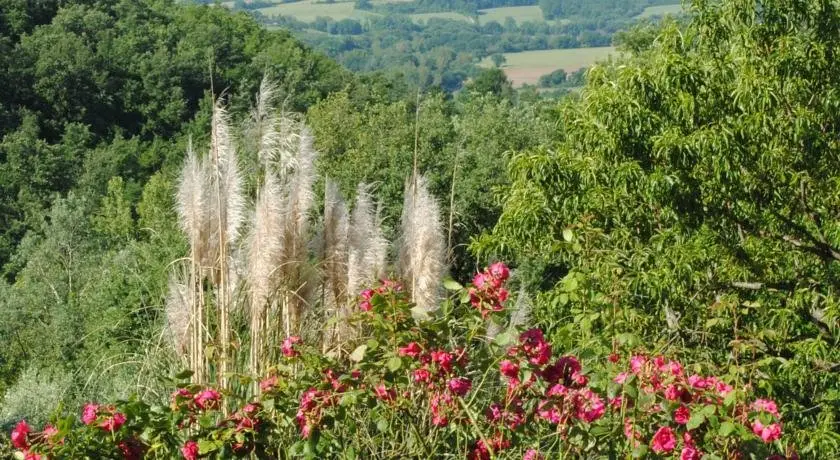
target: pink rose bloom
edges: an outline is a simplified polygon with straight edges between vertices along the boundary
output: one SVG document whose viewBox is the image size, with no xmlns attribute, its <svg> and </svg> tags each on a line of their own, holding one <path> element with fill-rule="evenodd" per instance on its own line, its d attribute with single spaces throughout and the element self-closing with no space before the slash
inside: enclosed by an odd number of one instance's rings
<svg viewBox="0 0 840 460">
<path fill-rule="evenodd" d="M 383 401 L 393 401 L 396 397 L 396 391 L 393 389 L 389 389 L 383 384 L 381 383 L 374 388 L 374 392 L 377 398 Z"/>
<path fill-rule="evenodd" d="M 653 362 L 653 363 L 660 372 L 667 372 L 668 370 L 667 362 L 664 356 L 659 355 L 659 356 L 654 357 Z"/>
<path fill-rule="evenodd" d="M 547 363 L 551 357 L 551 345 L 545 341 L 542 331 L 537 328 L 533 328 L 522 333 L 519 338 L 522 349 L 528 357 L 532 365 L 541 366 Z"/>
<path fill-rule="evenodd" d="M 199 450 L 198 443 L 193 440 L 188 440 L 181 449 L 181 452 L 185 460 L 197 460 L 199 455 Z"/>
<path fill-rule="evenodd" d="M 779 414 L 777 406 L 775 402 L 771 400 L 763 399 L 758 399 L 751 404 L 751 409 L 758 412 L 767 412 L 779 418 Z"/>
<path fill-rule="evenodd" d="M 24 460 L 42 460 L 45 458 L 41 456 L 42 455 L 26 450 L 22 453 L 24 453 Z"/>
<path fill-rule="evenodd" d="M 537 450 L 533 449 L 528 449 L 524 455 L 522 460 L 543 460 L 544 458 Z"/>
<path fill-rule="evenodd" d="M 259 385 L 262 392 L 267 392 L 271 391 L 278 385 L 279 381 L 278 377 L 275 375 L 267 378 L 261 381 Z"/>
<path fill-rule="evenodd" d="M 52 438 L 56 436 L 59 432 L 56 427 L 50 424 L 47 424 L 44 428 L 41 434 L 44 438 L 52 442 Z"/>
<path fill-rule="evenodd" d="M 469 378 L 461 377 L 450 379 L 448 383 L 448 386 L 451 391 L 459 396 L 463 396 L 470 391 L 472 384 Z"/>
<path fill-rule="evenodd" d="M 708 381 L 703 377 L 695 374 L 688 377 L 688 382 L 693 388 L 700 389 L 705 389 L 708 385 Z"/>
<path fill-rule="evenodd" d="M 624 384 L 628 378 L 629 374 L 625 372 L 621 372 L 614 378 L 614 382 L 618 384 Z"/>
<path fill-rule="evenodd" d="M 281 348 L 282 354 L 288 358 L 292 358 L 300 355 L 300 353 L 295 349 L 295 345 L 301 342 L 301 338 L 298 336 L 292 336 L 286 338 L 283 342 Z"/>
<path fill-rule="evenodd" d="M 642 371 L 648 359 L 644 356 L 639 355 L 635 355 L 630 358 L 630 364 L 632 372 L 637 374 Z"/>
<path fill-rule="evenodd" d="M 90 425 L 95 422 L 97 417 L 98 405 L 94 404 L 86 404 L 83 408 L 82 416 L 81 421 L 86 425 Z"/>
<path fill-rule="evenodd" d="M 500 370 L 501 374 L 509 378 L 514 379 L 518 377 L 519 368 L 518 364 L 515 363 L 509 360 L 502 360 L 500 363 Z"/>
<path fill-rule="evenodd" d="M 413 373 L 414 381 L 418 383 L 425 382 L 429 382 L 431 378 L 431 374 L 427 369 L 423 368 L 419 369 L 415 369 Z"/>
<path fill-rule="evenodd" d="M 733 387 L 729 385 L 722 381 L 716 381 L 715 386 L 716 390 L 720 396 L 725 397 L 733 391 Z"/>
<path fill-rule="evenodd" d="M 676 361 L 670 361 L 669 366 L 670 373 L 674 376 L 678 377 L 683 375 L 683 369 L 680 363 Z"/>
<path fill-rule="evenodd" d="M 701 460 L 703 456 L 703 453 L 697 449 L 695 445 L 685 445 L 681 452 L 680 456 L 680 460 Z"/>
<path fill-rule="evenodd" d="M 640 444 L 637 439 L 641 437 L 641 433 L 639 431 L 634 425 L 632 419 L 628 418 L 625 418 L 624 423 L 623 431 L 626 438 L 633 441 L 634 448 Z"/>
<path fill-rule="evenodd" d="M 490 265 L 488 270 L 491 276 L 500 280 L 503 281 L 507 280 L 510 274 L 509 269 L 503 262 L 497 262 Z"/>
<path fill-rule="evenodd" d="M 29 447 L 28 436 L 31 431 L 31 428 L 26 421 L 20 421 L 14 428 L 11 433 L 11 440 L 12 444 L 15 448 L 22 449 L 26 449 Z"/>
<path fill-rule="evenodd" d="M 665 398 L 670 401 L 675 401 L 680 399 L 681 395 L 681 389 L 676 385 L 672 384 L 665 388 L 664 394 Z"/>
<path fill-rule="evenodd" d="M 562 419 L 560 410 L 551 402 L 546 400 L 538 402 L 537 412 L 537 416 L 547 421 L 552 424 L 556 424 L 560 423 Z"/>
<path fill-rule="evenodd" d="M 489 287 L 489 278 L 484 272 L 480 272 L 475 274 L 473 278 L 472 283 L 477 289 L 483 290 Z"/>
<path fill-rule="evenodd" d="M 683 425 L 687 424 L 691 416 L 689 408 L 682 405 L 674 411 L 674 419 L 676 423 Z"/>
<path fill-rule="evenodd" d="M 370 301 L 374 295 L 374 291 L 371 289 L 365 289 L 360 293 L 360 297 L 365 301 Z"/>
<path fill-rule="evenodd" d="M 551 397 L 556 396 L 565 396 L 568 392 L 568 388 L 563 385 L 558 383 L 549 388 L 548 393 L 547 391 L 547 396 Z"/>
<path fill-rule="evenodd" d="M 620 356 L 616 353 L 611 353 L 610 355 L 609 353 L 607 360 L 612 363 L 618 363 L 620 359 Z"/>
<path fill-rule="evenodd" d="M 221 400 L 221 396 L 216 390 L 207 388 L 199 392 L 194 396 L 194 400 L 197 406 L 201 409 L 207 410 L 211 409 L 218 408 Z"/>
<path fill-rule="evenodd" d="M 401 356 L 408 356 L 414 358 L 420 355 L 422 352 L 420 345 L 415 342 L 411 342 L 405 346 L 398 349 L 398 354 Z"/>
<path fill-rule="evenodd" d="M 99 426 L 104 430 L 108 432 L 112 433 L 119 430 L 123 426 L 126 421 L 126 416 L 118 411 L 111 416 L 105 419 Z"/>
<path fill-rule="evenodd" d="M 502 408 L 500 404 L 493 402 L 488 408 L 485 415 L 490 422 L 494 422 L 499 420 L 502 416 L 503 412 Z"/>
<path fill-rule="evenodd" d="M 620 396 L 616 396 L 616 397 L 609 399 L 609 403 L 610 407 L 614 410 L 620 410 L 623 403 L 623 398 Z"/>
<path fill-rule="evenodd" d="M 588 423 L 594 422 L 595 421 L 602 417 L 605 412 L 605 405 L 603 399 L 598 395 L 587 388 L 579 392 L 576 402 L 576 414 L 578 418 Z"/>
<path fill-rule="evenodd" d="M 654 435 L 651 443 L 651 447 L 654 452 L 659 454 L 671 452 L 676 446 L 677 440 L 673 430 L 669 427 L 664 426 L 659 428 Z"/>
<path fill-rule="evenodd" d="M 444 351 L 439 350 L 431 352 L 431 357 L 432 361 L 436 363 L 440 368 L 446 372 L 451 372 L 453 364 L 454 359 L 453 355 L 449 353 Z"/>
<path fill-rule="evenodd" d="M 753 432 L 762 439 L 763 442 L 768 443 L 772 442 L 780 438 L 782 433 L 781 426 L 777 423 L 772 423 L 766 426 L 761 423 L 758 419 L 753 421 L 752 428 Z"/>
</svg>

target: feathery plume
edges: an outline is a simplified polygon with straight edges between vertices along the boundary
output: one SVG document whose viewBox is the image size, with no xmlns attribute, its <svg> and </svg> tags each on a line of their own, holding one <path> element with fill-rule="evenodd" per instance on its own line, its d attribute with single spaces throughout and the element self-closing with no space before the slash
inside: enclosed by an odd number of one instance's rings
<svg viewBox="0 0 840 460">
<path fill-rule="evenodd" d="M 287 336 L 297 332 L 300 325 L 300 319 L 314 289 L 311 270 L 307 265 L 309 253 L 308 234 L 310 213 L 315 201 L 313 186 L 316 178 L 315 163 L 317 153 L 314 148 L 312 138 L 306 126 L 301 126 L 298 141 L 293 170 L 284 185 L 285 199 L 283 246 L 284 251 L 282 265 L 285 297 L 283 318 Z"/>
<path fill-rule="evenodd" d="M 376 211 L 368 187 L 364 184 L 358 184 L 356 199 L 350 218 L 350 226 L 348 234 L 348 241 L 347 292 L 350 299 L 354 299 L 364 287 L 373 282 L 384 273 L 387 254 L 388 244 L 379 225 Z"/>
<path fill-rule="evenodd" d="M 226 247 L 238 238 L 241 225 L 244 219 L 245 201 L 242 184 L 242 179 L 230 130 L 229 114 L 218 100 L 214 106 L 211 137 L 211 157 L 215 171 L 214 178 L 217 188 L 216 206 L 219 210 L 218 222 L 220 223 L 220 230 L 225 232 L 221 237 Z"/>
<path fill-rule="evenodd" d="M 275 288 L 276 272 L 283 248 L 281 239 L 282 229 L 282 199 L 280 187 L 272 174 L 266 174 L 264 183 L 258 193 L 254 214 L 253 226 L 248 243 L 248 254 L 247 275 L 250 306 L 251 334 L 251 347 L 250 362 L 252 374 L 259 375 L 260 371 L 259 366 L 261 361 L 263 333 L 267 307 Z"/>
<path fill-rule="evenodd" d="M 437 309 L 440 298 L 441 281 L 445 271 L 446 241 L 442 228 L 438 203 L 429 192 L 425 178 L 419 174 L 406 183 L 401 226 L 401 236 L 399 252 L 399 266 L 402 277 L 408 283 L 411 290 L 412 299 L 419 308 L 427 312 Z"/>
<path fill-rule="evenodd" d="M 323 303 L 326 314 L 336 319 L 335 323 L 325 334 L 325 346 L 329 347 L 335 342 L 340 342 L 346 335 L 344 318 L 346 311 L 347 295 L 348 232 L 349 226 L 347 206 L 342 198 L 337 184 L 326 178 L 325 190 L 322 260 L 324 276 L 323 289 Z"/>
<path fill-rule="evenodd" d="M 194 297 L 190 290 L 188 282 L 182 274 L 177 274 L 173 272 L 169 278 L 169 282 L 168 293 L 165 304 L 165 313 L 166 317 L 167 331 L 176 352 L 181 358 L 188 358 L 190 350 L 190 327 L 192 323 L 192 315 L 193 307 L 192 302 Z"/>
</svg>

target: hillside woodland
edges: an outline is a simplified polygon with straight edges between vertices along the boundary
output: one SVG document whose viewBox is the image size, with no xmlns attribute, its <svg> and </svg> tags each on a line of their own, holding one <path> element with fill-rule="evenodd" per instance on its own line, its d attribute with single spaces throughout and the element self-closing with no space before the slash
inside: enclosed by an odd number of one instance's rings
<svg viewBox="0 0 840 460">
<path fill-rule="evenodd" d="M 586 70 L 582 90 L 555 101 L 515 93 L 499 68 L 477 73 L 457 93 L 440 81 L 417 82 L 383 73 L 354 73 L 281 30 L 267 30 L 248 12 L 167 0 L 28 1 L 0 0 L 0 425 L 0 455 L 21 458 L 627 458 L 834 458 L 840 455 L 840 326 L 837 296 L 840 261 L 840 80 L 840 2 L 783 0 L 696 0 L 686 18 L 644 23 L 614 35 L 623 57 Z"/>
</svg>

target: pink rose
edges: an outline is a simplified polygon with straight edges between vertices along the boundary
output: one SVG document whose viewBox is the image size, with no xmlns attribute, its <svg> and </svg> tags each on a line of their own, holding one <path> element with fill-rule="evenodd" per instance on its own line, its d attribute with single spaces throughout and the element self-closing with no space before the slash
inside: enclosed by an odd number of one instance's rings
<svg viewBox="0 0 840 460">
<path fill-rule="evenodd" d="M 207 388 L 199 392 L 194 396 L 194 400 L 197 406 L 201 409 L 207 410 L 214 409 L 218 408 L 220 404 L 221 399 L 221 395 L 215 390 Z"/>
<path fill-rule="evenodd" d="M 104 430 L 110 433 L 113 433 L 121 428 L 126 421 L 126 416 L 118 411 L 111 416 L 105 419 L 99 426 Z"/>
<path fill-rule="evenodd" d="M 393 389 L 389 389 L 383 384 L 381 383 L 374 388 L 374 392 L 377 398 L 385 402 L 392 401 L 396 398 L 396 391 Z"/>
<path fill-rule="evenodd" d="M 470 391 L 472 384 L 469 378 L 461 377 L 450 379 L 448 383 L 448 386 L 451 391 L 459 396 L 463 396 Z"/>
<path fill-rule="evenodd" d="M 644 356 L 639 355 L 635 355 L 630 358 L 630 364 L 632 372 L 637 374 L 642 371 L 648 359 Z"/>
<path fill-rule="evenodd" d="M 674 411 L 674 419 L 676 423 L 683 425 L 687 424 L 691 416 L 689 408 L 682 405 Z"/>
<path fill-rule="evenodd" d="M 454 359 L 453 355 L 449 353 L 444 351 L 438 350 L 430 353 L 432 361 L 436 363 L 442 370 L 448 373 L 452 371 L 452 368 Z"/>
<path fill-rule="evenodd" d="M 414 358 L 418 356 L 422 353 L 422 349 L 419 344 L 415 342 L 411 342 L 405 346 L 398 349 L 399 356 L 408 356 Z"/>
<path fill-rule="evenodd" d="M 758 399 L 751 404 L 751 410 L 759 412 L 767 412 L 779 418 L 779 414 L 777 406 L 775 402 L 771 400 L 763 399 Z"/>
<path fill-rule="evenodd" d="M 651 443 L 651 447 L 654 452 L 659 454 L 664 453 L 671 452 L 676 446 L 677 439 L 672 429 L 664 426 L 659 428 L 654 435 Z"/>
<path fill-rule="evenodd" d="M 588 423 L 590 423 L 602 417 L 605 412 L 605 405 L 603 399 L 598 395 L 589 389 L 587 388 L 579 391 L 576 401 L 576 416 L 580 419 Z"/>
<path fill-rule="evenodd" d="M 268 377 L 263 380 L 259 384 L 261 392 L 270 392 L 278 385 L 279 381 L 278 377 L 275 375 Z"/>
<path fill-rule="evenodd" d="M 81 417 L 82 422 L 86 425 L 90 425 L 94 423 L 97 419 L 98 405 L 89 403 L 83 407 L 82 418 Z"/>
<path fill-rule="evenodd" d="M 628 378 L 629 374 L 625 372 L 621 372 L 613 379 L 615 383 L 620 384 L 624 384 Z"/>
<path fill-rule="evenodd" d="M 282 344 L 281 349 L 283 355 L 288 358 L 292 358 L 300 355 L 300 353 L 296 350 L 295 345 L 301 342 L 301 337 L 297 336 L 286 337 Z"/>
<path fill-rule="evenodd" d="M 544 458 L 537 450 L 533 449 L 528 449 L 524 455 L 522 460 L 543 460 Z"/>
<path fill-rule="evenodd" d="M 424 368 L 419 369 L 415 369 L 413 373 L 414 381 L 418 383 L 424 382 L 429 382 L 431 378 L 430 372 Z"/>
<path fill-rule="evenodd" d="M 508 279 L 510 273 L 508 268 L 503 262 L 497 262 L 490 265 L 488 270 L 491 276 L 499 280 L 504 281 Z"/>
<path fill-rule="evenodd" d="M 682 393 L 680 389 L 677 385 L 672 384 L 665 388 L 664 394 L 665 398 L 670 401 L 675 401 L 680 399 Z"/>
<path fill-rule="evenodd" d="M 185 460 L 197 460 L 199 455 L 199 450 L 198 443 L 193 440 L 188 440 L 181 449 L 181 452 Z"/>
<path fill-rule="evenodd" d="M 515 363 L 509 360 L 502 360 L 500 363 L 500 370 L 501 374 L 511 379 L 515 379 L 518 378 L 519 366 Z"/>
<path fill-rule="evenodd" d="M 11 440 L 12 444 L 15 448 L 22 449 L 26 449 L 29 447 L 28 436 L 31 431 L 31 427 L 27 423 L 26 421 L 20 421 L 11 432 Z"/>
<path fill-rule="evenodd" d="M 763 442 L 768 443 L 772 442 L 780 438 L 782 433 L 781 426 L 777 423 L 772 423 L 765 426 L 757 419 L 753 421 L 752 428 L 753 432 L 762 439 Z"/>
<path fill-rule="evenodd" d="M 703 377 L 695 374 L 688 377 L 688 382 L 693 388 L 698 389 L 705 389 L 708 385 L 708 380 Z"/>
<path fill-rule="evenodd" d="M 680 460 L 701 460 L 703 456 L 703 453 L 697 449 L 694 445 L 685 445 L 681 452 L 680 456 Z"/>
</svg>

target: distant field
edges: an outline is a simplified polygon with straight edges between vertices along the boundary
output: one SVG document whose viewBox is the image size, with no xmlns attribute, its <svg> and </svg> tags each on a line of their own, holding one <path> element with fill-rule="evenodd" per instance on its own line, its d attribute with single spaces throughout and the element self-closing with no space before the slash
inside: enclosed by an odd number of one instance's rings
<svg viewBox="0 0 840 460">
<path fill-rule="evenodd" d="M 676 15 L 684 11 L 681 4 L 674 4 L 672 5 L 664 5 L 647 7 L 642 13 L 637 16 L 637 18 L 644 18 L 654 16 L 662 16 L 670 14 Z"/>
<path fill-rule="evenodd" d="M 335 20 L 340 20 L 348 18 L 359 19 L 372 15 L 372 13 L 355 9 L 353 1 L 339 2 L 330 4 L 322 3 L 315 3 L 314 0 L 305 0 L 299 2 L 280 4 L 270 7 L 258 9 L 263 15 L 278 15 L 291 16 L 301 21 L 308 22 L 312 22 L 319 16 L 329 17 Z"/>
<path fill-rule="evenodd" d="M 451 12 L 440 12 L 438 13 L 425 13 L 411 14 L 410 16 L 414 22 L 424 22 L 432 18 L 439 18 L 465 21 L 472 22 L 471 18 L 459 13 Z"/>
<path fill-rule="evenodd" d="M 479 22 L 484 24 L 490 21 L 496 21 L 502 25 L 507 17 L 513 18 L 517 23 L 521 23 L 529 21 L 536 22 L 544 22 L 542 11 L 539 6 L 520 6 L 516 7 L 504 7 L 480 10 Z"/>
<path fill-rule="evenodd" d="M 502 66 L 503 70 L 516 87 L 526 84 L 536 84 L 541 76 L 561 68 L 569 72 L 575 71 L 581 68 L 590 66 L 597 61 L 606 59 L 610 55 L 616 55 L 615 47 L 596 47 L 592 48 L 564 49 L 529 51 L 515 53 L 505 53 L 506 63 Z M 487 67 L 493 67 L 492 62 L 489 57 L 483 60 L 480 65 Z"/>
</svg>

